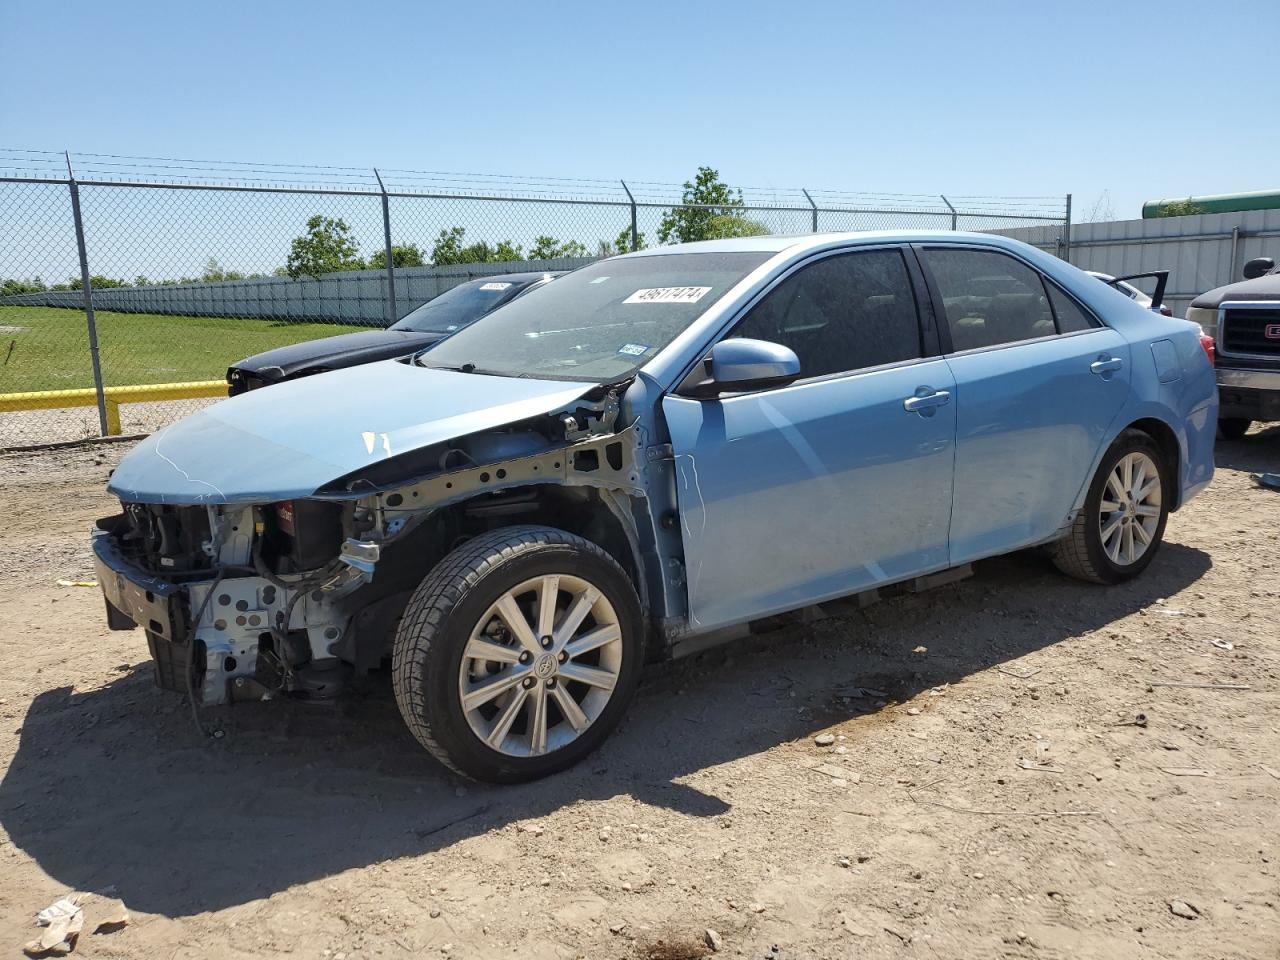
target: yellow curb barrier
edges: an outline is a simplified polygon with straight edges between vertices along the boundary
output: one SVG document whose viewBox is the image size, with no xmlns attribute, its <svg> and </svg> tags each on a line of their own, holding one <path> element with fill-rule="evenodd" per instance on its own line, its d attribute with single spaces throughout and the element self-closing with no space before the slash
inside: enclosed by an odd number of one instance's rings
<svg viewBox="0 0 1280 960">
<path fill-rule="evenodd" d="M 106 406 L 108 435 L 121 435 L 119 408 L 120 404 L 159 401 L 224 397 L 228 394 L 225 380 L 105 387 L 103 392 Z M 56 409 L 70 407 L 97 407 L 97 391 L 93 388 L 84 388 L 5 394 L 0 394 L 0 413 L 42 409 Z"/>
</svg>

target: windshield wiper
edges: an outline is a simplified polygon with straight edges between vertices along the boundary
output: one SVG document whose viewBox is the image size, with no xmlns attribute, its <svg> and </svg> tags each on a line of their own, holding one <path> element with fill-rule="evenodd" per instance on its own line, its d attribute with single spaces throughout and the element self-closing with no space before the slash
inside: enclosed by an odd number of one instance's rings
<svg viewBox="0 0 1280 960">
<path fill-rule="evenodd" d="M 478 365 L 472 362 L 467 362 L 460 365 L 448 365 L 431 363 L 427 362 L 426 355 L 426 351 L 418 356 L 417 361 L 418 365 L 434 369 L 445 370 L 454 372 L 471 373 L 479 372 Z"/>
</svg>

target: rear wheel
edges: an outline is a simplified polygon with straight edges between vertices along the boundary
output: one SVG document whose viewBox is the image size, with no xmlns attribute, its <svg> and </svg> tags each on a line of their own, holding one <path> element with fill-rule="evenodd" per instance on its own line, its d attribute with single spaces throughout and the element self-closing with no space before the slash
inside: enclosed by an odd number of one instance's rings
<svg viewBox="0 0 1280 960">
<path fill-rule="evenodd" d="M 1172 490 L 1169 473 L 1162 451 L 1150 436 L 1138 430 L 1126 430 L 1108 449 L 1090 486 L 1084 507 L 1076 517 L 1070 534 L 1054 545 L 1054 563 L 1064 572 L 1076 578 L 1098 583 L 1115 584 L 1134 577 L 1150 563 L 1162 542 Z"/>
<path fill-rule="evenodd" d="M 397 703 L 412 733 L 431 753 L 456 772 L 482 780 L 513 782 L 535 779 L 571 766 L 599 746 L 619 720 L 638 682 L 642 652 L 642 618 L 635 590 L 619 565 L 600 546 L 552 527 L 524 526 L 494 531 L 467 542 L 448 555 L 423 581 L 410 600 L 394 641 L 393 682 Z"/>
<path fill-rule="evenodd" d="M 1223 438 L 1230 440 L 1238 440 L 1244 437 L 1252 423 L 1250 419 L 1230 417 L 1232 418 L 1218 418 L 1218 428 Z"/>
</svg>

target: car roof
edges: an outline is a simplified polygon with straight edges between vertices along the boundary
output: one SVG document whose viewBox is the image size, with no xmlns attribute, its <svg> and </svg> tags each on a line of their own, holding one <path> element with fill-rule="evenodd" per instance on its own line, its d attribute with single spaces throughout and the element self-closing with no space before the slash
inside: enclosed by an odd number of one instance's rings
<svg viewBox="0 0 1280 960">
<path fill-rule="evenodd" d="M 1009 248 L 1020 246 L 1017 242 L 995 234 L 944 230 L 875 230 L 796 234 L 792 235 L 766 235 L 682 243 L 652 248 L 622 255 L 626 257 L 637 257 L 686 253 L 719 253 L 740 252 L 797 253 L 824 248 L 835 243 L 854 241 L 862 243 L 883 242 L 976 242 Z"/>
</svg>

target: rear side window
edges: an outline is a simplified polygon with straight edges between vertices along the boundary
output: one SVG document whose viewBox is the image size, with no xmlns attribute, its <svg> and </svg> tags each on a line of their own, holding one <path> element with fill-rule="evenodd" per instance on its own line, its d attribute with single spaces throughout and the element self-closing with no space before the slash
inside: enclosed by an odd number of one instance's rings
<svg viewBox="0 0 1280 960">
<path fill-rule="evenodd" d="M 870 250 L 830 256 L 798 270 L 773 289 L 745 316 L 730 336 L 759 339 L 786 345 L 798 355 L 804 379 L 918 358 L 922 355 L 916 302 L 902 252 L 895 250 Z"/>
<path fill-rule="evenodd" d="M 1053 335 L 1057 332 L 1052 311 L 1040 275 L 1016 259 L 997 252 L 962 249 L 927 248 L 921 252 L 943 302 L 954 351 L 960 351 L 994 346 Z"/>
<path fill-rule="evenodd" d="M 1046 286 L 1057 323 L 1057 329 L 1059 333 L 1069 333 L 1092 328 L 1098 325 L 1094 318 L 1085 312 L 1075 301 L 1060 290 L 1051 282 L 1046 282 Z"/>
</svg>

